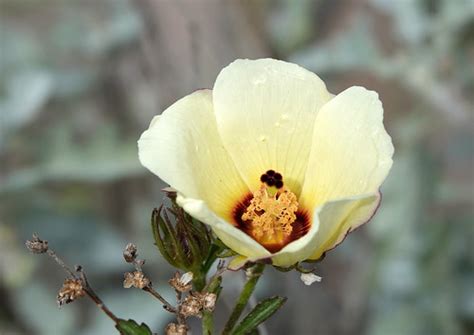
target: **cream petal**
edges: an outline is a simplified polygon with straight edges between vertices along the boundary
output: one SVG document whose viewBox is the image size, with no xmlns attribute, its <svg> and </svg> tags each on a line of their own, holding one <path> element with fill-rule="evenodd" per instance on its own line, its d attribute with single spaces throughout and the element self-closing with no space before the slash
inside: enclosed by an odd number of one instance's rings
<svg viewBox="0 0 474 335">
<path fill-rule="evenodd" d="M 286 267 L 303 260 L 312 259 L 317 255 L 321 255 L 324 251 L 334 246 L 338 241 L 339 236 L 344 236 L 353 224 L 356 225 L 363 223 L 370 218 L 374 211 L 371 206 L 377 199 L 377 195 L 363 195 L 329 202 L 315 209 L 313 216 L 312 225 L 308 233 L 301 238 L 291 243 L 286 246 L 272 257 L 272 261 L 274 265 Z"/>
<path fill-rule="evenodd" d="M 315 252 L 316 248 L 316 241 L 318 234 L 319 226 L 318 209 L 314 213 L 311 227 L 309 231 L 302 237 L 290 243 L 283 248 L 272 256 L 272 264 L 277 266 L 284 267 L 288 267 L 296 263 L 307 259 Z"/>
<path fill-rule="evenodd" d="M 363 194 L 376 193 L 387 175 L 392 165 L 392 158 L 394 150 L 390 137 L 385 130 L 383 124 L 383 107 L 376 93 L 361 87 L 351 87 L 338 95 L 322 107 L 316 118 L 314 129 L 313 143 L 303 188 L 300 199 L 300 203 L 307 208 L 314 208 L 328 201 Z"/>
<path fill-rule="evenodd" d="M 213 98 L 218 129 L 226 148 L 236 165 L 244 180 L 252 191 L 257 189 L 260 183 L 259 178 L 266 170 L 273 169 L 283 174 L 286 185 L 296 194 L 300 192 L 306 169 L 315 118 L 318 111 L 331 97 L 322 80 L 316 75 L 294 64 L 272 59 L 260 59 L 258 60 L 236 60 L 220 72 L 214 85 Z"/>
<path fill-rule="evenodd" d="M 184 197 L 183 195 L 178 194 L 177 203 L 189 214 L 195 218 L 209 225 L 220 240 L 227 246 L 239 254 L 251 259 L 256 259 L 267 258 L 272 255 L 262 246 L 248 235 L 219 217 L 212 211 L 208 207 L 204 201 Z M 243 257 L 238 259 L 243 261 Z"/>
<path fill-rule="evenodd" d="M 314 260 L 321 258 L 325 252 L 335 247 L 352 231 L 359 226 L 371 219 L 379 205 L 380 199 L 380 194 L 362 195 L 328 202 L 323 206 L 318 214 L 319 222 L 319 229 L 318 233 L 313 241 L 315 247 L 309 259 Z"/>
<path fill-rule="evenodd" d="M 245 266 L 248 261 L 249 263 L 249 258 L 245 257 L 246 256 L 237 255 L 230 261 L 227 267 L 227 269 L 231 270 L 232 271 L 237 271 L 241 269 Z"/>
<path fill-rule="evenodd" d="M 212 92 L 208 90 L 199 90 L 181 99 L 165 110 L 162 115 L 153 119 L 148 130 L 144 132 L 138 142 L 139 150 L 139 157 L 142 164 L 167 183 L 187 197 L 203 200 L 211 210 L 224 219 L 231 223 L 231 213 L 232 209 L 242 196 L 249 192 L 234 164 L 224 148 L 217 130 L 212 101 Z"/>
</svg>

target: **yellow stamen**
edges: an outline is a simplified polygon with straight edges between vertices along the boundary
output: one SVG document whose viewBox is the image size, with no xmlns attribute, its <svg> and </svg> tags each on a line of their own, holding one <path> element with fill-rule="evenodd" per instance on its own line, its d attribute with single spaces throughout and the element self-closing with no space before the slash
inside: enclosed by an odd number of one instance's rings
<svg viewBox="0 0 474 335">
<path fill-rule="evenodd" d="M 298 209 L 297 196 L 286 188 L 279 189 L 276 193 L 268 188 L 263 184 L 258 190 L 253 193 L 253 198 L 246 210 L 241 217 L 242 220 L 249 223 L 249 232 L 257 241 L 263 245 L 272 244 L 284 244 L 287 239 L 291 234 L 293 229 L 292 225 L 297 219 L 296 213 Z"/>
</svg>

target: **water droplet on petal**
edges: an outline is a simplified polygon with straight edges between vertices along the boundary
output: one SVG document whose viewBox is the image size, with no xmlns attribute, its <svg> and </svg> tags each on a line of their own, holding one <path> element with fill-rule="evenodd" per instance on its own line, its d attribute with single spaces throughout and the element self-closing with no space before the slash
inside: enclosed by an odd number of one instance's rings
<svg viewBox="0 0 474 335">
<path fill-rule="evenodd" d="M 266 78 L 266 77 L 262 75 L 257 77 L 256 77 L 252 79 L 252 84 L 257 85 L 261 85 L 265 83 L 267 79 Z"/>
</svg>

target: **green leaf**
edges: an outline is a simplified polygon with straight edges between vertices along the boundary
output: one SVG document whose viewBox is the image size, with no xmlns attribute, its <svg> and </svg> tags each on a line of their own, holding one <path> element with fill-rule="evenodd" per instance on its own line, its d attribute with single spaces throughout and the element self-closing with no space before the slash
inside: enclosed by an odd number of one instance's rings
<svg viewBox="0 0 474 335">
<path fill-rule="evenodd" d="M 232 335 L 242 335 L 252 333 L 257 327 L 259 325 L 265 321 L 271 316 L 286 302 L 287 298 L 285 297 L 280 297 L 276 296 L 264 300 L 258 303 L 256 307 L 245 317 L 235 329 L 232 333 Z"/>
<path fill-rule="evenodd" d="M 125 335 L 152 335 L 151 331 L 147 325 L 143 323 L 139 325 L 135 321 L 130 319 L 128 320 L 119 319 L 119 320 L 116 325 L 117 330 L 119 330 L 120 334 Z"/>
</svg>

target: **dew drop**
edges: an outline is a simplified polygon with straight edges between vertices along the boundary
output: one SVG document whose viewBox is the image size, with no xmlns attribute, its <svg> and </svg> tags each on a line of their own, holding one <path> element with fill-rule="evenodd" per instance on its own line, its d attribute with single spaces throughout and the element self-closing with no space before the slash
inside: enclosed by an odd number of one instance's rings
<svg viewBox="0 0 474 335">
<path fill-rule="evenodd" d="M 257 85 L 261 85 L 265 83 L 267 79 L 266 78 L 265 76 L 258 76 L 260 77 L 256 77 L 252 79 L 252 84 Z"/>
</svg>

